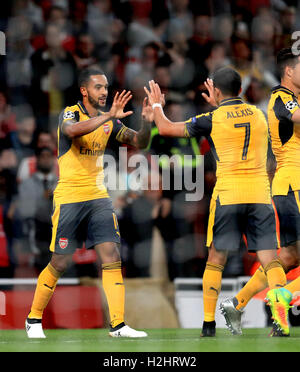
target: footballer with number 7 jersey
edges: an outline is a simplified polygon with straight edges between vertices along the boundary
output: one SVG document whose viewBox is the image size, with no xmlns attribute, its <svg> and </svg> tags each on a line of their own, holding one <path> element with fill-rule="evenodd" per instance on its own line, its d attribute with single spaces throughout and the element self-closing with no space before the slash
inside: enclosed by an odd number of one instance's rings
<svg viewBox="0 0 300 372">
<path fill-rule="evenodd" d="M 150 91 L 145 87 L 149 102 L 152 106 L 154 111 L 154 120 L 162 136 L 189 137 L 203 135 L 209 140 L 217 165 L 217 179 L 211 201 L 207 237 L 207 245 L 209 253 L 203 279 L 204 319 L 202 331 L 202 337 L 215 336 L 215 309 L 221 286 L 222 274 L 227 257 L 229 251 L 238 251 L 243 233 L 247 238 L 249 251 L 255 251 L 264 269 L 270 288 L 283 287 L 286 283 L 286 276 L 281 263 L 278 259 L 276 249 L 276 230 L 275 213 L 271 203 L 270 187 L 266 168 L 268 140 L 268 126 L 262 111 L 252 105 L 246 104 L 239 96 L 241 89 L 241 77 L 236 71 L 230 68 L 222 68 L 214 73 L 213 80 L 208 79 L 206 84 L 209 94 L 204 96 L 208 102 L 217 107 L 214 111 L 193 117 L 185 122 L 172 122 L 165 116 L 161 105 L 162 95 L 159 86 L 153 80 L 149 83 Z"/>
<path fill-rule="evenodd" d="M 42 326 L 42 318 L 43 312 L 52 296 L 59 278 L 66 269 L 71 261 L 76 248 L 80 248 L 85 241 L 86 248 L 94 248 L 102 260 L 102 283 L 108 304 L 110 317 L 110 337 L 146 337 L 147 333 L 133 329 L 124 324 L 124 314 L 125 292 L 121 268 L 121 262 L 118 246 L 120 242 L 120 235 L 116 216 L 110 199 L 104 184 L 103 155 L 108 142 L 112 137 L 121 142 L 140 148 L 146 148 L 149 142 L 153 117 L 153 111 L 145 98 L 142 111 L 141 127 L 138 132 L 128 128 L 119 120 L 133 113 L 122 111 L 132 96 L 130 92 L 116 93 L 111 108 L 108 113 L 100 110 L 105 107 L 108 93 L 108 85 L 107 78 L 101 70 L 95 67 L 91 67 L 81 71 L 79 78 L 79 86 L 83 101 L 64 109 L 59 118 L 58 133 L 58 145 L 59 181 L 54 193 L 54 211 L 52 217 L 52 240 L 50 246 L 52 254 L 51 261 L 39 276 L 31 309 L 25 324 L 26 331 L 29 338 L 45 338 Z"/>
<path fill-rule="evenodd" d="M 277 56 L 277 64 L 281 78 L 281 84 L 272 89 L 268 109 L 268 120 L 272 149 L 277 162 L 277 166 L 272 185 L 272 196 L 277 211 L 280 228 L 280 241 L 277 247 L 281 247 L 279 255 L 286 272 L 299 265 L 300 243 L 300 110 L 298 99 L 300 92 L 300 57 L 293 54 L 290 47 L 280 50 Z M 234 298 L 228 299 L 221 304 L 229 328 L 233 334 L 242 334 L 241 319 L 242 311 L 253 296 L 267 287 L 267 280 L 264 272 L 260 266 L 249 281 Z M 281 297 L 285 303 L 284 309 L 275 301 L 271 308 L 275 324 L 270 336 L 285 336 L 289 334 L 288 325 L 281 321 L 281 314 L 286 313 L 293 294 L 300 291 L 300 276 L 283 288 L 273 292 L 273 296 Z M 283 329 L 278 330 L 278 323 Z"/>
</svg>

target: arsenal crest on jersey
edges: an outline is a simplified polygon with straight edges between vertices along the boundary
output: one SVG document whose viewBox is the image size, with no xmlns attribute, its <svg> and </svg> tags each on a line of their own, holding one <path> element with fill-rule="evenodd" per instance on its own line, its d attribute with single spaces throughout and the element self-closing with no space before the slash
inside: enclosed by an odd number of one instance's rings
<svg viewBox="0 0 300 372">
<path fill-rule="evenodd" d="M 60 238 L 59 241 L 59 245 L 61 249 L 65 249 L 68 245 L 68 239 L 66 238 Z"/>
<path fill-rule="evenodd" d="M 110 128 L 109 124 L 105 124 L 103 125 L 103 129 L 105 133 L 105 134 L 109 134 L 110 130 Z"/>
</svg>

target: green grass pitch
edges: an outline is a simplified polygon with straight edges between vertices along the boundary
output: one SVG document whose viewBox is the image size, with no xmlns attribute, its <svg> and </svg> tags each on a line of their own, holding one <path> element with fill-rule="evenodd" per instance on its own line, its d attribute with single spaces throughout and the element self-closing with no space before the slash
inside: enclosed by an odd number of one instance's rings
<svg viewBox="0 0 300 372">
<path fill-rule="evenodd" d="M 300 328 L 291 328 L 291 336 L 287 338 L 268 338 L 269 329 L 244 329 L 244 334 L 241 336 L 233 336 L 225 329 L 217 329 L 217 336 L 214 338 L 200 338 L 200 329 L 151 329 L 147 330 L 149 337 L 144 339 L 119 339 L 109 337 L 107 329 L 79 330 L 45 330 L 47 338 L 43 340 L 28 340 L 23 330 L 0 330 L 0 352 L 7 352 L 17 351 L 30 352 L 269 352 L 300 351 Z"/>
</svg>

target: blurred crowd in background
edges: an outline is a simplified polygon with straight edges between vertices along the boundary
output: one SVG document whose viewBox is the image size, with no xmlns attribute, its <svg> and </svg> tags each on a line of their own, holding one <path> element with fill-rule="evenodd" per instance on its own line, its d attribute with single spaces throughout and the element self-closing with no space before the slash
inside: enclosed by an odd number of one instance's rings
<svg viewBox="0 0 300 372">
<path fill-rule="evenodd" d="M 135 113 L 124 120 L 124 124 L 135 130 L 139 129 L 142 102 L 145 96 L 143 87 L 152 79 L 159 83 L 166 97 L 166 114 L 171 120 L 180 121 L 211 109 L 200 94 L 205 92 L 204 82 L 216 69 L 226 65 L 234 67 L 243 77 L 242 96 L 245 101 L 256 105 L 266 113 L 270 89 L 279 83 L 275 62 L 276 52 L 283 47 L 291 46 L 291 33 L 300 29 L 300 5 L 297 0 L 43 0 L 14 0 L 1 3 L 0 28 L 6 35 L 6 55 L 0 56 L 0 277 L 36 276 L 48 262 L 53 192 L 58 178 L 58 169 L 56 160 L 58 115 L 65 106 L 75 104 L 80 98 L 77 82 L 78 72 L 87 66 L 98 65 L 104 70 L 110 85 L 109 106 L 116 91 L 125 89 L 132 90 L 133 97 L 127 108 Z M 215 164 L 206 139 L 169 139 L 160 137 L 153 125 L 150 144 L 144 154 L 177 154 L 204 155 L 204 197 L 199 202 L 185 202 L 185 191 L 165 190 L 150 191 L 130 190 L 112 195 L 119 222 L 122 239 L 121 253 L 126 277 L 146 277 L 150 275 L 154 228 L 159 230 L 164 243 L 169 278 L 202 276 L 207 255 L 205 240 L 210 197 L 215 181 Z M 87 251 L 83 248 L 74 254 L 74 264 L 66 275 L 75 276 L 97 276 L 96 258 L 93 251 Z M 230 258 L 224 276 L 249 275 L 254 258 L 248 255 L 242 242 L 240 254 Z M 117 155 L 118 146 L 111 146 L 110 153 Z M 194 168 L 200 165 L 196 161 L 184 165 Z M 136 150 L 128 149 L 129 154 L 135 154 Z M 160 168 L 167 166 L 162 162 Z"/>
</svg>

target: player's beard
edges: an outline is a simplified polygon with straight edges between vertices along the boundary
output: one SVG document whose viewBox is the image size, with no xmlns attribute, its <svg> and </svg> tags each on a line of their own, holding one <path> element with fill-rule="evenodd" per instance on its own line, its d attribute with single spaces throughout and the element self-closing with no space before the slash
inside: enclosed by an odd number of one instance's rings
<svg viewBox="0 0 300 372">
<path fill-rule="evenodd" d="M 91 105 L 91 106 L 97 110 L 100 110 L 102 106 L 99 104 L 99 100 L 95 100 L 88 92 L 88 101 Z"/>
</svg>

